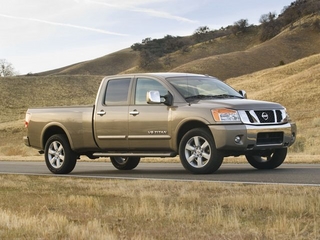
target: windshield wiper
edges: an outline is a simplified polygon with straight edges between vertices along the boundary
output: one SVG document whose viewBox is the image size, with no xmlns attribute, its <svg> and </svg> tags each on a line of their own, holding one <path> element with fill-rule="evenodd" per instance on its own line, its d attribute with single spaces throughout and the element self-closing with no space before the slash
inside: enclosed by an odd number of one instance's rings
<svg viewBox="0 0 320 240">
<path fill-rule="evenodd" d="M 211 97 L 220 98 L 238 98 L 243 99 L 243 97 L 242 96 L 238 96 L 226 94 L 222 94 L 218 95 L 215 95 Z"/>
<path fill-rule="evenodd" d="M 191 99 L 198 99 L 213 98 L 238 98 L 243 99 L 243 97 L 239 96 L 232 95 L 226 94 L 222 94 L 218 95 L 194 95 L 186 97 L 185 98 L 186 100 Z"/>
<path fill-rule="evenodd" d="M 193 95 L 191 96 L 185 97 L 186 101 L 188 99 L 197 99 L 212 98 L 216 96 L 211 95 Z"/>
</svg>

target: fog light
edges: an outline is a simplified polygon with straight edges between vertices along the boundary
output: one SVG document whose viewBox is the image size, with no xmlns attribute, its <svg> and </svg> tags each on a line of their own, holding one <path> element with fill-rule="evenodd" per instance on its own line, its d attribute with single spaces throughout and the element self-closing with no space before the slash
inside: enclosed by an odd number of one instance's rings
<svg viewBox="0 0 320 240">
<path fill-rule="evenodd" d="M 236 136 L 234 140 L 236 142 L 234 143 L 240 144 L 241 142 L 241 136 Z"/>
</svg>

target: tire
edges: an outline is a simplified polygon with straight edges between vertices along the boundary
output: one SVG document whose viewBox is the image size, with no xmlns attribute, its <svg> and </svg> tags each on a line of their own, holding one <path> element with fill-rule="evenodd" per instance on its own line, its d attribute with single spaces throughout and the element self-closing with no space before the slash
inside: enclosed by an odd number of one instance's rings
<svg viewBox="0 0 320 240">
<path fill-rule="evenodd" d="M 66 136 L 63 134 L 58 134 L 51 136 L 47 141 L 45 147 L 45 161 L 48 168 L 52 173 L 57 174 L 67 174 L 71 172 L 74 168 L 76 164 L 78 156 L 75 152 L 73 152 L 68 141 Z"/>
<path fill-rule="evenodd" d="M 223 160 L 223 156 L 216 148 L 214 140 L 211 134 L 210 134 L 204 129 L 200 128 L 196 128 L 189 131 L 183 136 L 180 142 L 179 149 L 180 160 L 185 169 L 193 173 L 198 174 L 209 174 L 214 172 L 218 170 L 221 165 Z"/>
<path fill-rule="evenodd" d="M 287 148 L 283 148 L 281 149 L 276 149 L 272 150 L 265 155 L 264 156 L 256 155 L 246 155 L 246 158 L 250 165 L 258 169 L 272 169 L 276 168 L 281 165 L 284 161 L 286 157 L 287 153 Z"/>
<path fill-rule="evenodd" d="M 110 157 L 112 163 L 114 167 L 120 170 L 130 170 L 134 169 L 138 165 L 140 161 L 140 157 Z"/>
</svg>

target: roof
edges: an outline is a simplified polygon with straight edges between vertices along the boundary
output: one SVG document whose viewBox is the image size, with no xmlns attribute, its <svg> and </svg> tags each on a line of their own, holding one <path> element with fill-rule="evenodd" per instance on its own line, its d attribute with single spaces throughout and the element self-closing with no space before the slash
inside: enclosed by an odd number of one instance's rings
<svg viewBox="0 0 320 240">
<path fill-rule="evenodd" d="M 126 76 L 128 77 L 143 76 L 147 77 L 148 76 L 158 77 L 163 78 L 185 76 L 183 77 L 187 77 L 206 76 L 202 74 L 187 73 L 171 72 L 154 72 L 152 73 L 141 73 L 123 74 L 115 75 L 111 76 L 107 76 L 108 78 L 113 77 L 122 77 Z"/>
</svg>

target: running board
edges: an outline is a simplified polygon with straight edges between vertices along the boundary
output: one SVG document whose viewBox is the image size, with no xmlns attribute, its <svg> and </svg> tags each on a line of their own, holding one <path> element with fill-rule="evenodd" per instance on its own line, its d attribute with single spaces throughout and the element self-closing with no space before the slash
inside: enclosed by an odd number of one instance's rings
<svg viewBox="0 0 320 240">
<path fill-rule="evenodd" d="M 93 153 L 93 156 L 96 157 L 175 157 L 177 154 L 173 152 L 168 152 L 170 153 Z"/>
</svg>

